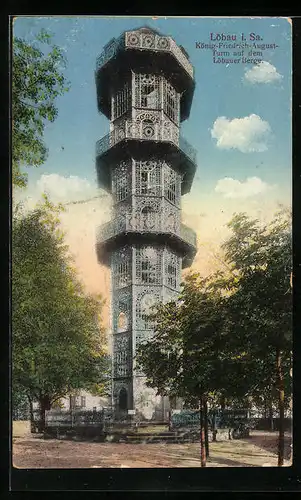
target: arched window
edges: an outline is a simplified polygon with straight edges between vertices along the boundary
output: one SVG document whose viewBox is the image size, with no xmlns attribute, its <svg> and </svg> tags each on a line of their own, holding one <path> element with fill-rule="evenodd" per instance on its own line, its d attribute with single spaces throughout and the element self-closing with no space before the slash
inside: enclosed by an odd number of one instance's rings
<svg viewBox="0 0 301 500">
<path fill-rule="evenodd" d="M 122 410 L 127 410 L 128 405 L 127 398 L 127 391 L 125 388 L 121 388 L 120 392 L 119 393 L 119 409 Z"/>
<path fill-rule="evenodd" d="M 128 327 L 128 320 L 127 316 L 124 312 L 120 312 L 118 317 L 117 324 L 117 331 L 120 332 L 126 331 Z"/>
</svg>

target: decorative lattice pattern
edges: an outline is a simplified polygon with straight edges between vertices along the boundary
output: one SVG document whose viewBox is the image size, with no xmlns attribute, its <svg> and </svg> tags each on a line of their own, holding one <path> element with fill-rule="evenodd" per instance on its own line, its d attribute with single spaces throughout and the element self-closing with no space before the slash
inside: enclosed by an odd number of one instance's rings
<svg viewBox="0 0 301 500">
<path fill-rule="evenodd" d="M 163 109 L 167 116 L 175 123 L 179 126 L 180 95 L 166 79 L 164 76 L 148 74 L 138 74 L 134 74 L 135 96 L 135 107 L 151 110 Z M 143 118 L 145 120 L 153 121 L 153 116 Z"/>
<path fill-rule="evenodd" d="M 112 304 L 113 314 L 113 333 L 117 332 L 130 331 L 132 324 L 132 298 L 131 287 L 125 287 L 127 288 L 115 289 L 114 288 Z"/>
<path fill-rule="evenodd" d="M 166 249 L 164 255 L 164 274 L 166 287 L 167 286 L 174 289 L 178 289 L 179 287 L 180 266 L 181 265 L 180 258 L 174 253 Z"/>
<path fill-rule="evenodd" d="M 113 355 L 114 377 L 124 377 L 129 376 L 131 369 L 131 362 L 132 358 L 131 353 L 131 340 L 129 336 L 125 334 L 114 335 L 113 348 Z"/>
<path fill-rule="evenodd" d="M 179 110 L 180 98 L 179 94 L 175 90 L 174 88 L 164 77 L 163 82 L 163 109 L 167 116 L 174 122 L 179 123 Z"/>
<path fill-rule="evenodd" d="M 161 79 L 159 75 L 145 74 L 139 74 L 135 73 L 135 106 L 140 108 L 153 109 L 160 109 L 161 105 L 162 97 L 161 99 L 160 85 Z"/>
<path fill-rule="evenodd" d="M 181 175 L 168 165 L 168 164 L 164 163 L 164 179 L 163 183 L 164 195 L 170 202 L 179 207 L 181 199 Z"/>
<path fill-rule="evenodd" d="M 138 246 L 132 234 L 146 233 L 150 240 L 150 233 L 171 233 L 181 237 L 192 238 L 187 228 L 182 228 L 180 220 L 181 175 L 174 167 L 158 157 L 150 156 L 148 161 L 137 158 L 121 162 L 117 165 L 110 165 L 112 176 L 113 213 L 111 222 L 103 227 L 103 233 L 99 233 L 98 242 L 118 235 L 127 234 L 127 246 L 112 251 L 111 258 L 112 291 L 113 389 L 113 397 L 117 405 L 120 391 L 127 391 L 128 401 L 132 398 L 133 378 L 133 354 L 132 349 L 144 342 L 151 339 L 154 333 L 154 325 L 149 316 L 157 303 L 175 299 L 179 292 L 182 260 L 176 253 L 176 247 L 154 244 Z M 195 160 L 195 153 L 188 143 L 180 138 L 179 134 L 181 94 L 171 85 L 177 80 L 168 81 L 163 73 L 156 73 L 155 66 L 150 74 L 142 73 L 131 73 L 131 82 L 128 73 L 123 73 L 124 83 L 118 88 L 115 80 L 112 86 L 112 108 L 110 134 L 97 143 L 97 155 L 103 154 L 121 141 L 132 140 L 166 141 L 179 147 L 191 160 Z M 193 76 L 193 69 L 185 54 L 176 46 L 170 37 L 162 37 L 146 30 L 125 33 L 120 39 L 111 41 L 105 48 L 105 52 L 98 62 L 98 68 L 122 50 L 143 49 L 147 50 L 172 52 L 185 69 Z M 166 245 L 172 245 L 170 235 L 166 241 Z M 167 55 L 166 61 L 171 60 Z"/>
<path fill-rule="evenodd" d="M 121 201 L 127 198 L 131 192 L 131 181 L 132 177 L 131 172 L 131 168 L 132 164 L 131 161 L 123 161 L 115 167 L 112 173 L 112 187 L 113 203 Z"/>
<path fill-rule="evenodd" d="M 124 247 L 124 248 L 114 252 L 111 258 L 111 263 L 112 279 L 113 289 L 117 289 L 122 288 L 127 286 L 131 283 L 132 277 L 132 251 L 129 247 Z"/>
<path fill-rule="evenodd" d="M 135 304 L 136 312 L 136 328 L 139 330 L 152 330 L 153 326 L 153 323 L 149 317 L 152 311 L 152 307 L 154 306 L 162 300 L 162 296 L 159 290 L 149 287 L 144 287 L 139 291 L 137 295 Z"/>
<path fill-rule="evenodd" d="M 136 248 L 136 283 L 145 284 L 149 285 L 152 284 L 162 284 L 162 249 L 150 246 Z"/>
<path fill-rule="evenodd" d="M 135 167 L 136 185 L 135 194 L 150 196 L 161 196 L 161 172 L 162 170 L 160 161 L 152 160 L 154 161 L 139 161 L 135 162 Z"/>
<path fill-rule="evenodd" d="M 114 120 L 120 117 L 130 109 L 132 104 L 131 99 L 132 95 L 131 86 L 131 81 L 126 81 L 120 90 L 119 88 L 112 96 L 112 115 L 111 119 Z"/>
<path fill-rule="evenodd" d="M 112 147 L 125 139 L 137 139 L 163 141 L 171 142 L 181 149 L 190 160 L 196 163 L 196 150 L 185 140 L 179 135 L 179 127 L 172 122 L 167 120 L 162 123 L 146 123 L 128 119 L 114 125 L 114 129 L 108 134 L 96 143 L 96 156 L 102 155 Z"/>
<path fill-rule="evenodd" d="M 170 37 L 166 37 L 158 35 L 155 35 L 150 33 L 146 35 L 138 31 L 134 31 L 130 32 L 126 32 L 125 41 L 125 46 L 138 49 L 141 48 L 152 50 L 168 51 L 172 53 L 184 68 L 191 77 L 193 77 L 193 67 L 188 59 L 174 41 Z"/>
</svg>

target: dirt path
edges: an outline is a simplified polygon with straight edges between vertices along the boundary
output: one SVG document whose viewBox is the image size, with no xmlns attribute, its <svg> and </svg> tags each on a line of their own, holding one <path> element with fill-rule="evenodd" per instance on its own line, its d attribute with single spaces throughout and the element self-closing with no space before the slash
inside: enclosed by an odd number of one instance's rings
<svg viewBox="0 0 301 500">
<path fill-rule="evenodd" d="M 167 444 L 163 443 L 149 444 L 101 443 L 92 442 L 59 440 L 49 439 L 45 440 L 35 436 L 28 435 L 21 437 L 14 437 L 13 442 L 13 463 L 16 468 L 116 468 L 122 467 L 137 468 L 200 467 L 200 448 L 198 443 L 186 444 Z M 253 432 L 251 438 L 243 440 L 234 440 L 210 444 L 210 459 L 207 466 L 212 467 L 234 467 L 277 466 L 277 433 Z M 290 441 L 290 436 L 286 435 L 286 453 L 288 452 Z M 289 466 L 290 462 L 286 461 L 284 465 Z"/>
</svg>

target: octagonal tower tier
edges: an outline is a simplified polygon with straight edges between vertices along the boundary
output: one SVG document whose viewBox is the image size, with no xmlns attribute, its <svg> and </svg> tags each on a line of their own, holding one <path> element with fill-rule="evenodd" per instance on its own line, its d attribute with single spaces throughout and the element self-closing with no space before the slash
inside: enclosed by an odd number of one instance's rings
<svg viewBox="0 0 301 500">
<path fill-rule="evenodd" d="M 184 49 L 176 45 L 172 38 L 160 35 L 157 31 L 144 27 L 136 30 L 123 33 L 120 37 L 109 42 L 97 61 L 96 77 L 98 109 L 110 119 L 110 133 L 98 141 L 96 147 L 96 164 L 99 186 L 106 189 L 113 196 L 113 213 L 112 220 L 98 228 L 96 245 L 99 262 L 111 266 L 112 282 L 113 385 L 113 397 L 116 415 L 133 408 L 147 418 L 158 418 L 161 404 L 152 391 L 145 387 L 143 374 L 137 372 L 134 361 L 137 344 L 152 337 L 153 326 L 148 319 L 149 308 L 157 302 L 170 300 L 178 295 L 180 289 L 181 269 L 191 265 L 196 252 L 196 236 L 193 230 L 181 223 L 181 195 L 190 191 L 196 168 L 196 152 L 180 134 L 180 123 L 189 116 L 194 87 L 193 68 Z"/>
</svg>

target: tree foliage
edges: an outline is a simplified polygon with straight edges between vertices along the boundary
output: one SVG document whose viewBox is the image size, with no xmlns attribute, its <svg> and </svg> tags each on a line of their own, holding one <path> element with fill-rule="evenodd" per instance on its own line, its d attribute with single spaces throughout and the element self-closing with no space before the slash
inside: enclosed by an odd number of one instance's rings
<svg viewBox="0 0 301 500">
<path fill-rule="evenodd" d="M 46 198 L 45 203 L 37 206 L 35 210 L 24 215 L 19 212 L 14 215 L 12 233 L 12 301 L 13 363 L 13 385 L 21 386 L 31 398 L 40 402 L 41 407 L 48 408 L 56 401 L 74 389 L 84 389 L 93 384 L 103 385 L 108 367 L 108 359 L 97 316 L 101 313 L 102 302 L 97 298 L 85 294 L 72 266 L 72 262 L 68 255 L 63 235 L 59 228 L 58 213 L 62 207 L 54 207 Z"/>
<path fill-rule="evenodd" d="M 185 280 L 178 300 L 158 307 L 153 313 L 154 337 L 138 348 L 137 361 L 147 378 L 147 384 L 157 389 L 158 393 L 181 396 L 192 405 L 202 394 L 214 404 L 222 397 L 233 403 L 239 401 L 247 404 L 261 400 L 263 395 L 273 402 L 277 401 L 280 418 L 283 423 L 284 407 L 291 397 L 290 378 L 292 339 L 292 297 L 290 279 L 292 267 L 291 228 L 291 215 L 282 209 L 269 225 L 263 225 L 244 214 L 235 214 L 228 225 L 232 234 L 222 247 L 225 263 L 222 269 L 211 276 L 204 278 L 192 273 Z"/>
<path fill-rule="evenodd" d="M 224 245 L 225 257 L 235 274 L 235 280 L 231 282 L 230 287 L 231 292 L 227 300 L 227 312 L 225 326 L 232 344 L 231 349 L 239 354 L 244 346 L 245 360 L 244 369 L 250 362 L 250 374 L 254 373 L 249 381 L 253 381 L 253 392 L 257 390 L 262 391 L 268 386 L 272 386 L 276 384 L 275 363 L 275 358 L 277 347 L 285 354 L 284 360 L 285 378 L 289 384 L 290 355 L 292 347 L 292 294 L 290 284 L 290 276 L 292 268 L 291 227 L 290 217 L 282 211 L 277 214 L 270 225 L 259 225 L 258 221 L 249 219 L 245 214 L 235 215 L 229 225 L 232 230 L 232 236 Z"/>
<path fill-rule="evenodd" d="M 58 112 L 56 105 L 56 99 L 68 90 L 68 83 L 64 75 L 64 70 L 66 66 L 66 60 L 61 49 L 52 43 L 52 35 L 41 29 L 34 42 L 28 44 L 23 38 L 13 37 L 12 78 L 12 171 L 13 185 L 23 187 L 27 185 L 27 175 L 22 171 L 22 167 L 39 166 L 45 162 L 48 152 L 43 140 L 45 126 L 47 122 L 52 122 L 56 119 Z"/>
</svg>

